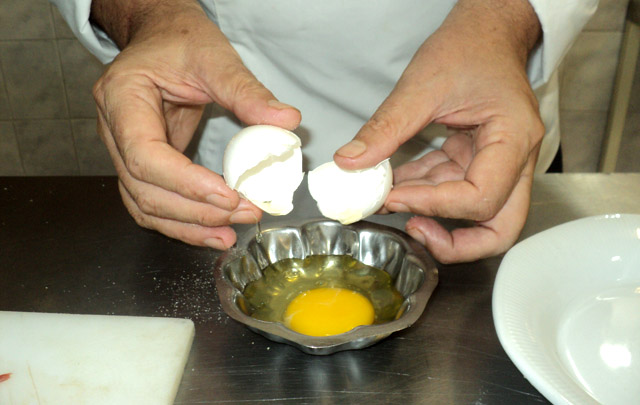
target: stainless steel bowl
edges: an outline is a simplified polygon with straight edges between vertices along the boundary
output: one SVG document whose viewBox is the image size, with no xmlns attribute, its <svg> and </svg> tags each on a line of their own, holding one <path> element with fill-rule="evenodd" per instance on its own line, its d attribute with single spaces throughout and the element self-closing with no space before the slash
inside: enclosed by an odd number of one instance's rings
<svg viewBox="0 0 640 405">
<path fill-rule="evenodd" d="M 235 249 L 225 252 L 216 263 L 215 272 L 216 285 L 222 308 L 232 318 L 244 324 L 254 331 L 274 341 L 290 344 L 310 354 L 329 354 L 337 351 L 364 348 L 388 336 L 392 333 L 409 327 L 420 317 L 438 281 L 438 271 L 433 260 L 425 249 L 405 233 L 393 228 L 364 221 L 349 225 L 327 220 L 315 220 L 296 226 L 276 227 L 263 230 L 260 244 L 256 239 L 256 232 L 250 232 L 240 238 Z M 405 299 L 395 320 L 382 324 L 361 326 L 342 334 L 323 337 L 308 336 L 292 331 L 280 323 L 261 321 L 250 316 L 242 310 L 243 292 L 247 284 L 262 277 L 262 270 L 270 264 L 286 258 L 304 258 L 311 255 L 349 255 L 363 263 L 388 272 L 395 286 Z"/>
</svg>

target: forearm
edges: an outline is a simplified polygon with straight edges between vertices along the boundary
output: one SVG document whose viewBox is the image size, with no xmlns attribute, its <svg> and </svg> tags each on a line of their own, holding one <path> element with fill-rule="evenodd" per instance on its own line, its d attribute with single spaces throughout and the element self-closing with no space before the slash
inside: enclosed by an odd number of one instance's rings
<svg viewBox="0 0 640 405">
<path fill-rule="evenodd" d="M 155 19 L 161 20 L 174 18 L 177 11 L 186 11 L 193 10 L 202 14 L 202 10 L 196 0 L 92 0 L 91 9 L 91 21 L 105 31 L 121 50 L 126 46 L 141 28 Z"/>
<path fill-rule="evenodd" d="M 443 29 L 449 26 L 456 30 L 465 30 L 466 34 L 487 41 L 487 45 L 497 45 L 511 49 L 522 63 L 526 63 L 528 55 L 540 38 L 542 30 L 537 16 L 531 4 L 526 0 L 460 0 L 453 9 L 443 25 Z"/>
</svg>

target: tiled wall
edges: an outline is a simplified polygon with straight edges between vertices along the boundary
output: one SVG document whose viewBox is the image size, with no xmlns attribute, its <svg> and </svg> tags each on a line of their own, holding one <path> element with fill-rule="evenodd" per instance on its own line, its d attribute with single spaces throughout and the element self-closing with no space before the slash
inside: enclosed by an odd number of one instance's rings
<svg viewBox="0 0 640 405">
<path fill-rule="evenodd" d="M 87 175 L 115 173 L 105 148 L 96 133 L 95 106 L 91 94 L 91 87 L 103 70 L 103 65 L 82 47 L 54 7 L 46 0 L 1 0 L 0 5 L 0 175 Z"/>
<path fill-rule="evenodd" d="M 623 145 L 621 149 L 617 164 L 616 171 L 621 172 L 640 172 L 640 59 L 636 67 L 631 94 L 631 98 L 628 111 L 623 139 Z"/>
<path fill-rule="evenodd" d="M 597 13 L 589 22 L 565 58 L 561 71 L 561 96 L 560 101 L 563 156 L 565 171 L 576 172 L 592 172 L 597 170 L 603 136 L 605 131 L 617 65 L 617 59 L 620 49 L 628 0 L 600 0 L 600 5 Z M 617 171 L 640 171 L 640 73 L 640 63 L 636 69 L 636 78 L 620 155 L 618 160 Z"/>
<path fill-rule="evenodd" d="M 106 151 L 95 131 L 95 108 L 90 92 L 92 86 L 104 67 L 79 44 L 54 7 L 45 0 L 1 0 L 0 5 L 0 175 L 93 175 L 114 173 Z M 624 24 L 624 18 L 628 0 L 600 0 L 600 8 L 567 56 L 561 71 L 561 116 L 563 153 L 566 171 L 595 171 L 605 128 Z M 618 164 L 618 171 L 640 171 L 640 69 L 638 67 L 623 146 Z"/>
</svg>

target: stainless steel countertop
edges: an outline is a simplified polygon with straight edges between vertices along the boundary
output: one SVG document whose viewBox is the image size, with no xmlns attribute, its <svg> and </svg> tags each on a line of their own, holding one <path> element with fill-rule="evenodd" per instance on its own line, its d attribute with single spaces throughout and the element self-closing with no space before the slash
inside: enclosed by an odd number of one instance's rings
<svg viewBox="0 0 640 405">
<path fill-rule="evenodd" d="M 219 252 L 208 249 L 192 247 L 138 227 L 128 215 L 119 198 L 115 177 L 4 177 L 0 179 L 0 310 L 183 317 L 192 319 L 196 325 L 196 335 L 177 398 L 176 404 L 252 403 L 404 403 L 430 403 L 519 404 L 547 402 L 512 364 L 497 340 L 491 312 L 492 287 L 501 256 L 461 265 L 440 266 L 440 282 L 420 320 L 409 329 L 395 334 L 370 348 L 324 356 L 308 355 L 289 345 L 274 343 L 228 318 L 217 301 L 212 269 Z M 640 174 L 546 174 L 535 179 L 530 214 L 521 239 L 567 221 L 591 215 L 617 212 L 640 213 Z M 296 208 L 291 217 L 266 218 L 263 227 L 302 217 L 316 218 L 319 214 L 304 189 L 296 195 Z M 406 215 L 374 216 L 373 221 L 402 228 Z M 238 232 L 252 232 L 250 227 L 241 227 Z"/>
</svg>

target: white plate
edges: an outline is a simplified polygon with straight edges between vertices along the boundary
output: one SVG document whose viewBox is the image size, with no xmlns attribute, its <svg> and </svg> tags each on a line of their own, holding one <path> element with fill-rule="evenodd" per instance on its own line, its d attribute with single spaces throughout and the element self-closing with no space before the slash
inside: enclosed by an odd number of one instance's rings
<svg viewBox="0 0 640 405">
<path fill-rule="evenodd" d="M 500 342 L 511 359 L 528 380 L 548 399 L 555 404 L 640 404 L 640 215 L 615 214 L 581 219 L 561 225 L 535 235 L 517 244 L 505 256 L 498 271 L 493 294 L 493 312 L 495 325 Z"/>
</svg>

